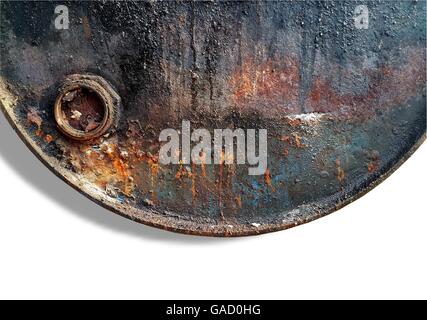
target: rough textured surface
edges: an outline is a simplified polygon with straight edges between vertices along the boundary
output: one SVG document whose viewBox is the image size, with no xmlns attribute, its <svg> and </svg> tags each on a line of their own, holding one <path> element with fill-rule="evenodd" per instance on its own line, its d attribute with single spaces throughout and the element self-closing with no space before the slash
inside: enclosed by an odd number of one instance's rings
<svg viewBox="0 0 427 320">
<path fill-rule="evenodd" d="M 180 232 L 229 236 L 255 234 L 281 229 L 306 222 L 328 213 L 354 199 L 392 170 L 423 137 L 426 125 L 426 31 L 426 5 L 424 1 L 363 2 L 370 10 L 369 29 L 354 28 L 353 13 L 358 1 L 319 2 L 315 1 L 271 2 L 65 2 L 6 2 L 0 2 L 1 14 L 1 99 L 3 108 L 24 139 L 45 163 L 69 183 L 103 205 L 134 220 Z M 266 128 L 269 133 L 269 168 L 264 176 L 248 176 L 246 165 L 164 166 L 158 163 L 159 133 L 166 128 L 180 128 L 183 119 L 190 120 L 193 128 Z M 118 131 L 91 142 L 73 142 L 57 132 L 53 117 L 53 106 L 62 79 L 72 73 L 91 73 L 102 76 L 115 86 L 123 101 Z M 70 29 L 57 31 L 53 25 L 56 4 L 67 4 L 70 12 Z"/>
</svg>

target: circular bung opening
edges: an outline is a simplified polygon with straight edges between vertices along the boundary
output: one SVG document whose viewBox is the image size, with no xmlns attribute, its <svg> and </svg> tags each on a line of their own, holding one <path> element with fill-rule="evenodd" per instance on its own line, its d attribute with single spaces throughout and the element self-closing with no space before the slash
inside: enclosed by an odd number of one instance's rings
<svg viewBox="0 0 427 320">
<path fill-rule="evenodd" d="M 75 74 L 67 77 L 60 89 L 54 105 L 54 116 L 59 130 L 68 137 L 75 140 L 83 141 L 95 139 L 104 135 L 109 131 L 117 124 L 118 116 L 118 111 L 121 101 L 119 96 L 111 85 L 105 80 L 99 76 Z"/>
<path fill-rule="evenodd" d="M 86 88 L 78 88 L 64 94 L 61 100 L 61 107 L 64 121 L 75 130 L 81 131 L 87 133 L 97 129 L 102 123 L 105 116 L 105 108 L 101 99 L 98 94 Z"/>
</svg>

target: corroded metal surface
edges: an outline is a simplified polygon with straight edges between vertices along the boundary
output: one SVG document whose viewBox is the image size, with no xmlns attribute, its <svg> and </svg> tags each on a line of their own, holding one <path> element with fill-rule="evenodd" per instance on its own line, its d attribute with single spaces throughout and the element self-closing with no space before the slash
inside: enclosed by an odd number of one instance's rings
<svg viewBox="0 0 427 320">
<path fill-rule="evenodd" d="M 426 3 L 422 1 L 363 2 L 353 1 L 321 2 L 313 1 L 269 2 L 9 2 L 1 2 L 1 70 L 0 93 L 2 109 L 25 142 L 45 164 L 68 183 L 102 205 L 126 217 L 146 224 L 184 233 L 220 236 L 250 235 L 283 229 L 315 219 L 333 211 L 361 195 L 394 170 L 423 141 L 426 124 Z M 268 169 L 263 176 L 248 176 L 246 165 L 162 165 L 159 161 L 159 133 L 166 128 L 180 128 L 183 120 L 189 120 L 193 128 L 268 129 Z M 64 136 L 55 123 L 54 106 L 66 78 L 74 74 L 91 74 L 107 80 L 122 99 L 117 106 L 117 125 L 101 137 L 87 141 L 77 141 Z M 59 4 L 69 7 L 69 29 L 56 30 L 54 8 Z M 369 11 L 369 27 L 355 28 L 355 6 L 365 4 Z M 82 110 L 64 115 L 76 126 L 89 132 L 101 122 L 74 123 L 86 112 Z"/>
</svg>

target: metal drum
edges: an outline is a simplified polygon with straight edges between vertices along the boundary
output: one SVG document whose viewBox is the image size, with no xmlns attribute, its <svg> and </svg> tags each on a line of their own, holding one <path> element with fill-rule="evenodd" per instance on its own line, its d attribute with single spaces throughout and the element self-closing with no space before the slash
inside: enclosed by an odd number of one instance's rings
<svg viewBox="0 0 427 320">
<path fill-rule="evenodd" d="M 59 177 L 97 203 L 127 218 L 152 226 L 183 233 L 213 236 L 245 236 L 281 230 L 311 221 L 337 210 L 367 192 L 395 170 L 424 141 L 426 125 L 426 1 L 249 1 L 245 2 L 223 1 L 74 1 L 48 2 L 2 1 L 0 31 L 1 47 L 0 98 L 2 110 L 24 142 Z M 162 148 L 173 140 L 179 143 L 178 149 L 169 149 L 169 164 L 162 157 Z M 196 149 L 203 139 L 205 149 Z"/>
</svg>

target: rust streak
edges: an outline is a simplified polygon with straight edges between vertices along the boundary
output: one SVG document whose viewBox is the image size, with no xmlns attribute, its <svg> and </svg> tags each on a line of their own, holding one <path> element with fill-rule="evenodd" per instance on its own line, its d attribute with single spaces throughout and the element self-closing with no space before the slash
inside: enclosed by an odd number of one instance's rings
<svg viewBox="0 0 427 320">
<path fill-rule="evenodd" d="M 91 39 L 91 29 L 88 17 L 83 15 L 82 20 L 83 31 L 86 39 L 89 40 Z"/>
</svg>

